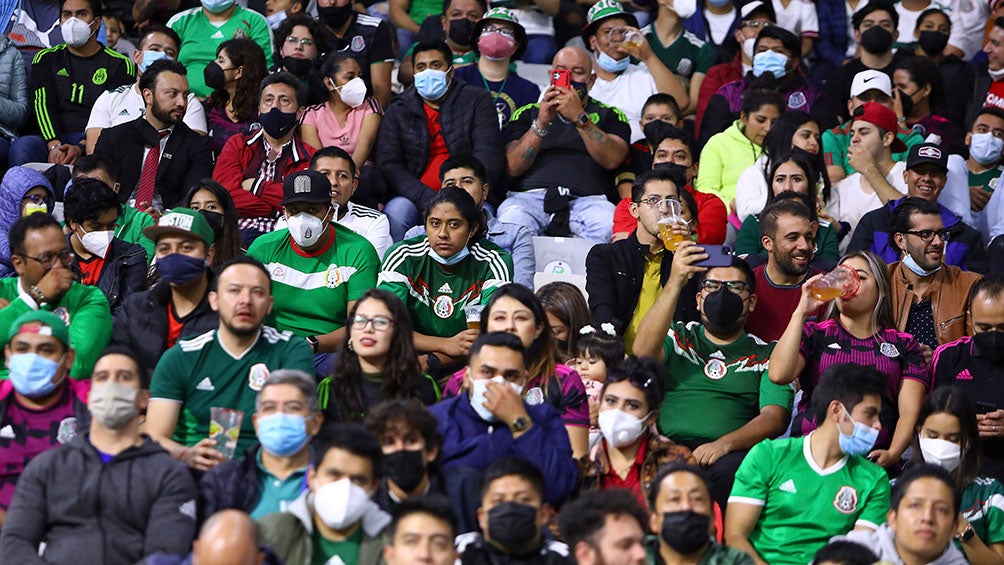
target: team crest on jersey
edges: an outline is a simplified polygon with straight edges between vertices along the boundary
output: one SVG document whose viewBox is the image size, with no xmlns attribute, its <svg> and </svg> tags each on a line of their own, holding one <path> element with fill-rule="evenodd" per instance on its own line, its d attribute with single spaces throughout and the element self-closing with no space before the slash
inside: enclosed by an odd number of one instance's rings
<svg viewBox="0 0 1004 565">
<path fill-rule="evenodd" d="M 108 77 L 106 69 L 102 67 L 96 70 L 92 77 L 93 84 L 97 85 L 101 85 L 106 82 Z"/>
<path fill-rule="evenodd" d="M 249 371 L 248 387 L 257 392 L 261 391 L 265 381 L 269 377 L 270 372 L 267 366 L 263 363 L 257 363 L 252 366 Z"/>
<path fill-rule="evenodd" d="M 991 179 L 989 183 L 988 182 L 988 187 L 993 191 L 996 187 L 998 183 L 999 179 L 999 177 L 994 177 L 996 178 Z"/>
<path fill-rule="evenodd" d="M 835 497 L 833 504 L 838 511 L 845 514 L 850 514 L 856 511 L 858 502 L 858 495 L 856 489 L 850 486 L 842 486 L 839 490 Z"/>
<path fill-rule="evenodd" d="M 448 319 L 454 314 L 454 306 L 452 298 L 446 295 L 442 295 L 435 299 L 433 307 L 434 314 L 443 319 Z"/>
<path fill-rule="evenodd" d="M 69 417 L 62 420 L 59 425 L 57 432 L 57 440 L 60 444 L 64 444 L 68 443 L 76 437 L 77 433 L 77 419 L 74 417 Z"/>
<path fill-rule="evenodd" d="M 249 37 L 243 28 L 239 28 L 233 33 L 233 38 L 238 39 L 244 39 Z"/>
<path fill-rule="evenodd" d="M 887 342 L 883 342 L 880 346 L 880 353 L 888 357 L 893 358 L 899 357 L 900 353 L 895 345 Z"/>
<path fill-rule="evenodd" d="M 691 76 L 693 69 L 693 62 L 688 58 L 682 58 L 678 64 L 677 73 L 684 76 Z"/>
<path fill-rule="evenodd" d="M 337 288 L 343 281 L 343 277 L 340 269 L 335 265 L 329 265 L 325 275 L 325 283 L 328 288 Z"/>
<path fill-rule="evenodd" d="M 53 313 L 69 326 L 71 321 L 71 317 L 66 307 L 61 306 L 53 310 Z"/>
<path fill-rule="evenodd" d="M 360 35 L 357 35 L 352 38 L 350 45 L 350 49 L 354 52 L 361 52 L 365 49 L 366 45 L 364 38 Z"/>
<path fill-rule="evenodd" d="M 713 380 L 721 380 L 727 373 L 727 366 L 725 362 L 720 359 L 714 358 L 708 360 L 704 367 L 704 372 L 707 377 Z"/>
<path fill-rule="evenodd" d="M 539 387 L 534 387 L 527 391 L 524 397 L 525 402 L 529 405 L 541 405 L 544 401 L 544 397 L 542 389 Z"/>
<path fill-rule="evenodd" d="M 799 91 L 791 93 L 788 97 L 787 104 L 790 109 L 797 109 L 801 108 L 807 104 L 807 100 L 805 94 Z"/>
</svg>

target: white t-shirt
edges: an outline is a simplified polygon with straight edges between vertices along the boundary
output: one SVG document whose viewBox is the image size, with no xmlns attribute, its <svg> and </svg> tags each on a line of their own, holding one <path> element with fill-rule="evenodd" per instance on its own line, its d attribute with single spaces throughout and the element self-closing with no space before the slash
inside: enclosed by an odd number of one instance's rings
<svg viewBox="0 0 1004 565">
<path fill-rule="evenodd" d="M 524 27 L 527 35 L 538 35 L 553 36 L 555 34 L 552 17 L 539 9 L 534 8 L 530 10 L 518 9 L 513 10 L 518 22 Z"/>
<path fill-rule="evenodd" d="M 590 97 L 609 106 L 613 106 L 621 110 L 626 116 L 631 127 L 631 139 L 625 141 L 629 144 L 644 137 L 640 122 L 641 112 L 647 98 L 659 91 L 654 80 L 644 64 L 631 64 L 627 69 L 611 81 L 607 81 L 597 77 L 589 93 Z"/>
<path fill-rule="evenodd" d="M 781 0 L 771 0 L 776 16 L 776 24 L 780 27 L 789 31 L 801 37 L 818 37 L 819 31 L 817 11 L 814 3 L 806 0 L 790 0 L 788 7 L 783 6 Z"/>
<path fill-rule="evenodd" d="M 741 223 L 747 216 L 760 213 L 765 206 L 768 195 L 768 187 L 763 169 L 767 159 L 765 155 L 761 155 L 754 163 L 742 171 L 737 181 L 735 199 L 737 215 Z"/>
<path fill-rule="evenodd" d="M 960 49 L 965 53 L 964 60 L 968 61 L 982 49 L 985 25 L 990 13 L 989 8 L 989 3 L 976 0 L 956 0 L 956 11 L 949 17 L 952 21 L 952 31 L 950 35 L 949 44 Z"/>
<path fill-rule="evenodd" d="M 364 237 L 372 244 L 381 260 L 389 247 L 394 243 L 389 231 L 389 221 L 386 215 L 374 209 L 353 203 L 349 201 L 346 205 L 347 211 L 345 216 L 338 220 L 337 223 Z M 285 217 L 281 216 L 275 223 L 274 231 L 288 227 Z"/>
<path fill-rule="evenodd" d="M 85 129 L 97 128 L 102 129 L 119 125 L 136 119 L 145 115 L 145 104 L 136 84 L 122 86 L 102 93 L 94 103 Z M 183 121 L 189 128 L 204 135 L 208 132 L 204 108 L 201 103 L 194 94 L 189 94 L 187 109 Z"/>
<path fill-rule="evenodd" d="M 842 240 L 841 247 L 842 254 L 845 250 L 859 221 L 865 214 L 882 206 L 882 202 L 875 192 L 867 193 L 862 190 L 861 173 L 855 173 L 840 181 L 833 187 L 830 201 L 826 203 L 826 211 L 830 217 L 839 222 L 847 222 L 851 228 L 851 232 Z M 903 175 L 906 168 L 905 162 L 896 162 L 885 178 L 890 185 L 899 192 L 905 195 L 907 191 L 907 187 Z"/>
<path fill-rule="evenodd" d="M 736 16 L 736 11 L 733 7 L 727 14 L 721 15 L 713 14 L 708 10 L 704 10 L 704 14 L 708 22 L 710 36 L 713 44 L 717 45 L 721 45 L 731 30 L 732 24 L 735 20 Z"/>
</svg>

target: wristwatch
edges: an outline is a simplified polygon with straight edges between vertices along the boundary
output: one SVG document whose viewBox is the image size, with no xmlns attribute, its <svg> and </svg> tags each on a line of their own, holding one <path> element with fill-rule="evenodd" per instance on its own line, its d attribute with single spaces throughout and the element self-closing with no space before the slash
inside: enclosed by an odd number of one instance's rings
<svg viewBox="0 0 1004 565">
<path fill-rule="evenodd" d="M 586 126 L 590 121 L 589 116 L 583 111 L 574 121 L 575 127 L 580 128 Z"/>
<path fill-rule="evenodd" d="M 963 543 L 970 541 L 975 535 L 975 532 L 971 524 L 969 524 L 962 533 L 957 536 L 958 540 Z"/>
<path fill-rule="evenodd" d="M 319 342 L 316 336 L 306 336 L 305 339 L 310 346 L 311 346 L 314 353 L 317 354 L 319 347 Z"/>
<path fill-rule="evenodd" d="M 526 414 L 515 419 L 509 426 L 510 430 L 515 433 L 516 432 L 521 432 L 527 429 L 531 422 L 530 418 Z"/>
</svg>

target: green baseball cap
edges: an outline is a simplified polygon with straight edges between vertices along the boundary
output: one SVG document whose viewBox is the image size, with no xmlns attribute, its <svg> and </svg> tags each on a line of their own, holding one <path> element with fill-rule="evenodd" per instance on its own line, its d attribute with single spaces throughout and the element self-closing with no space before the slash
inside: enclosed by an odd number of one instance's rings
<svg viewBox="0 0 1004 565">
<path fill-rule="evenodd" d="M 638 23 L 636 17 L 632 14 L 624 9 L 621 3 L 615 0 L 601 0 L 588 9 L 587 15 L 587 23 L 582 32 L 581 36 L 585 43 L 587 50 L 590 49 L 589 44 L 589 39 L 603 20 L 613 17 L 618 17 L 624 19 L 631 27 L 638 27 Z"/>
<path fill-rule="evenodd" d="M 143 230 L 144 235 L 155 242 L 163 235 L 171 234 L 198 238 L 205 242 L 207 246 L 211 246 L 215 240 L 215 234 L 207 221 L 200 212 L 187 208 L 180 207 L 168 210 L 159 220 L 157 225 L 148 227 Z"/>
<path fill-rule="evenodd" d="M 514 12 L 510 9 L 505 7 L 494 7 L 487 11 L 478 22 L 476 22 L 472 33 L 473 43 L 472 47 L 474 51 L 480 55 L 478 48 L 477 41 L 485 27 L 492 21 L 511 23 L 514 27 L 514 37 L 518 45 L 517 49 L 511 58 L 514 61 L 520 58 L 527 46 L 527 38 L 525 29 L 520 23 Z"/>
<path fill-rule="evenodd" d="M 70 341 L 68 327 L 65 321 L 57 315 L 51 312 L 43 310 L 33 310 L 20 315 L 11 325 L 7 339 L 8 343 L 14 336 L 23 333 L 33 333 L 55 337 L 67 347 L 70 347 Z"/>
</svg>

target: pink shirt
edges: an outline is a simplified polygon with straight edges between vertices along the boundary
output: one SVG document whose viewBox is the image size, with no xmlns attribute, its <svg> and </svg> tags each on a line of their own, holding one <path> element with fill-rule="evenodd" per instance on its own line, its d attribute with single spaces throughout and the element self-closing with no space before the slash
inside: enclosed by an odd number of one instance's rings
<svg viewBox="0 0 1004 565">
<path fill-rule="evenodd" d="M 322 147 L 334 146 L 343 149 L 352 156 L 355 149 L 364 118 L 372 113 L 380 113 L 379 104 L 372 98 L 368 98 L 359 106 L 351 110 L 348 114 L 344 126 L 339 123 L 328 103 L 324 103 L 310 107 L 304 116 L 303 123 L 317 128 Z"/>
</svg>

